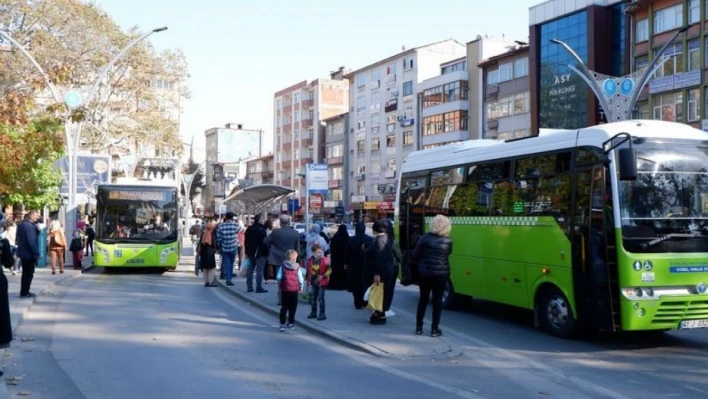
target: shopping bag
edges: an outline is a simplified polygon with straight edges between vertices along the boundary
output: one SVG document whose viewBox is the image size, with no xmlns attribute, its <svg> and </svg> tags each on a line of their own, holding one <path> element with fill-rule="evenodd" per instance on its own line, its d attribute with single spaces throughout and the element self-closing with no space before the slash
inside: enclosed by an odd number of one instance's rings
<svg viewBox="0 0 708 399">
<path fill-rule="evenodd" d="M 253 265 L 253 264 L 250 258 L 246 258 L 242 263 L 240 266 L 238 276 L 242 278 L 248 277 L 247 276 Z"/>
<path fill-rule="evenodd" d="M 374 310 L 379 312 L 383 312 L 384 287 L 384 283 L 379 283 L 377 284 L 373 284 L 370 288 L 370 292 L 368 300 L 367 309 Z"/>
<path fill-rule="evenodd" d="M 368 301 L 370 296 L 372 286 L 367 289 L 363 297 L 364 301 Z"/>
</svg>

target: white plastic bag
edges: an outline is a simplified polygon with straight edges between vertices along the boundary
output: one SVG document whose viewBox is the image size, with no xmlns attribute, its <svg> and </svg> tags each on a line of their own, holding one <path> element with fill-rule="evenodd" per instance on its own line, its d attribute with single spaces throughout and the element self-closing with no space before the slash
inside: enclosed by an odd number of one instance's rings
<svg viewBox="0 0 708 399">
<path fill-rule="evenodd" d="M 372 286 L 370 286 L 366 291 L 364 295 L 364 301 L 368 301 L 370 296 Z"/>
</svg>

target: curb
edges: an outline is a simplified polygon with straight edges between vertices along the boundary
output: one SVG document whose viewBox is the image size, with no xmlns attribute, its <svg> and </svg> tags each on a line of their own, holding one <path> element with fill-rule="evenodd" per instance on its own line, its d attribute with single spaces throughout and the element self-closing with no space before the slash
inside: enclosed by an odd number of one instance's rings
<svg viewBox="0 0 708 399">
<path fill-rule="evenodd" d="M 303 322 L 296 317 L 296 323 L 309 332 L 317 334 L 329 339 L 346 347 L 372 355 L 376 357 L 388 359 L 433 359 L 437 360 L 442 359 L 450 359 L 463 353 L 461 350 L 451 348 L 450 351 L 440 355 L 410 356 L 406 356 L 396 355 L 371 346 L 344 335 L 325 328 L 309 321 Z M 236 297 L 242 300 L 247 301 L 249 305 L 253 304 L 262 310 L 277 315 L 279 314 L 279 309 L 252 298 L 247 294 L 234 289 L 232 290 L 221 281 L 217 279 L 218 285 Z"/>
</svg>

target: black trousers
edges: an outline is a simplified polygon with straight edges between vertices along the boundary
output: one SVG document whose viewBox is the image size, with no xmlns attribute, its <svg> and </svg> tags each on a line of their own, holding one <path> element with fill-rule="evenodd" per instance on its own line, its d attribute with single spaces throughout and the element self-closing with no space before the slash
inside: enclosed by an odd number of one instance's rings
<svg viewBox="0 0 708 399">
<path fill-rule="evenodd" d="M 89 249 L 92 257 L 94 254 L 93 242 L 94 240 L 92 239 L 87 239 L 85 256 L 89 256 Z"/>
<path fill-rule="evenodd" d="M 432 292 L 432 304 L 433 310 L 432 323 L 431 328 L 436 330 L 439 326 L 442 308 L 442 296 L 447 281 L 447 277 L 421 277 L 419 284 L 420 297 L 418 302 L 416 322 L 417 327 L 422 327 L 431 292 Z"/>
<path fill-rule="evenodd" d="M 286 324 L 286 315 L 287 317 L 287 324 L 294 324 L 295 316 L 297 308 L 299 298 L 298 297 L 298 292 L 288 292 L 282 291 L 281 296 L 280 324 L 282 325 Z"/>
<path fill-rule="evenodd" d="M 394 274 L 386 283 L 384 287 L 385 294 L 384 301 L 384 311 L 389 311 L 393 300 L 395 289 L 396 282 L 400 271 L 397 265 L 394 270 Z"/>
<path fill-rule="evenodd" d="M 22 266 L 21 287 L 20 294 L 21 296 L 30 294 L 30 288 L 34 275 L 36 264 L 36 260 L 28 260 L 22 259 L 21 262 Z"/>
</svg>

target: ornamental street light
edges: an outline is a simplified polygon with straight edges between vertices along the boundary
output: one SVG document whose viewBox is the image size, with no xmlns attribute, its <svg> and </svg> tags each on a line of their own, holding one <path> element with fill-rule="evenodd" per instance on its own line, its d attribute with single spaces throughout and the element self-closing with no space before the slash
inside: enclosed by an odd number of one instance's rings
<svg viewBox="0 0 708 399">
<path fill-rule="evenodd" d="M 65 102 L 69 107 L 87 107 L 97 92 L 100 84 L 106 77 L 111 69 L 128 51 L 153 34 L 167 30 L 167 26 L 152 30 L 132 41 L 113 58 L 99 73 L 87 95 L 83 100 L 76 93 L 68 92 L 65 101 L 59 96 L 59 92 L 47 74 L 26 48 L 1 29 L 0 35 L 12 43 L 29 60 L 42 76 L 57 103 Z M 63 115 L 68 163 L 68 176 L 69 180 L 68 203 L 65 226 L 72 226 L 66 229 L 66 235 L 72 234 L 77 222 L 76 217 L 77 161 L 82 126 L 82 122 L 72 122 L 67 114 Z M 73 265 L 72 256 L 67 256 L 67 265 Z"/>
</svg>

